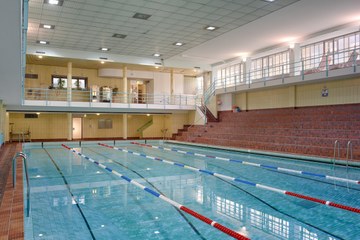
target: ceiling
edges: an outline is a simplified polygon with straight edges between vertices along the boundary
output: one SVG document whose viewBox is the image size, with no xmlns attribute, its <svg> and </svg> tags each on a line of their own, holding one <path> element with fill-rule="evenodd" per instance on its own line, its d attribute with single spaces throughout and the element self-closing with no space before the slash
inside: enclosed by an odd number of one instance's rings
<svg viewBox="0 0 360 240">
<path fill-rule="evenodd" d="M 198 75 L 199 69 L 191 69 L 175 68 L 165 67 L 159 66 L 158 68 L 154 68 L 154 66 L 148 66 L 144 65 L 123 63 L 115 62 L 106 62 L 101 63 L 100 61 L 89 60 L 85 59 L 63 58 L 47 56 L 40 58 L 36 55 L 28 54 L 26 58 L 26 63 L 28 64 L 41 65 L 52 66 L 67 67 L 69 62 L 71 62 L 73 68 L 90 69 L 98 69 L 105 68 L 122 69 L 125 65 L 128 70 L 153 71 L 151 72 L 163 72 L 170 73 L 172 69 L 174 74 L 182 74 L 188 76 L 194 76 Z"/>
<path fill-rule="evenodd" d="M 64 0 L 62 7 L 45 4 L 43 0 L 30 0 L 29 5 L 28 51 L 33 54 L 37 51 L 56 52 L 58 56 L 85 59 L 90 59 L 87 54 L 91 53 L 92 58 L 96 59 L 107 54 L 112 59 L 117 62 L 139 64 L 146 62 L 150 65 L 160 62 L 167 66 L 178 67 L 202 66 L 212 64 L 232 58 L 251 54 L 261 49 L 287 44 L 291 41 L 298 42 L 310 35 L 339 25 L 360 23 L 360 0 L 276 0 L 270 3 L 264 0 Z M 133 18 L 135 13 L 139 13 L 151 15 L 147 20 Z M 55 29 L 42 29 L 39 24 L 49 24 L 54 25 Z M 112 37 L 114 33 L 126 35 L 125 39 Z M 205 26 L 215 26 L 219 28 L 212 31 L 205 30 Z M 105 46 L 111 50 L 105 53 L 98 49 Z M 39 40 L 49 41 L 48 45 L 37 44 Z M 174 42 L 183 42 L 184 46 L 174 46 Z M 154 52 L 162 54 L 160 58 L 153 57 Z M 76 52 L 76 56 L 69 56 L 71 51 Z"/>
</svg>

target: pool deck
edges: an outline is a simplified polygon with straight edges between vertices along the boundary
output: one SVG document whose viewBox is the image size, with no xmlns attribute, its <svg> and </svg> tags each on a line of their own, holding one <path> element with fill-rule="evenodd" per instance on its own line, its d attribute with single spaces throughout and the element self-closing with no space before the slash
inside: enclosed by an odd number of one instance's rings
<svg viewBox="0 0 360 240">
<path fill-rule="evenodd" d="M 12 159 L 15 153 L 21 151 L 21 144 L 15 143 L 9 143 L 1 146 L 0 151 L 0 240 L 4 240 L 11 239 L 13 240 L 24 239 L 24 221 L 23 188 L 22 162 L 18 158 L 17 165 L 16 188 L 14 189 L 12 185 L 12 176 L 11 169 Z"/>
</svg>

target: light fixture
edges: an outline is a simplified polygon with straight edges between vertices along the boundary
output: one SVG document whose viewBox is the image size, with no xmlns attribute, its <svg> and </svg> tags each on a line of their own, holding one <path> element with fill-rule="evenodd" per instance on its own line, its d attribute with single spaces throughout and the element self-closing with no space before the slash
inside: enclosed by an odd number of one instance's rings
<svg viewBox="0 0 360 240">
<path fill-rule="evenodd" d="M 151 15 L 142 13 L 135 13 L 133 16 L 133 18 L 144 20 L 146 20 L 151 17 Z"/>
<path fill-rule="evenodd" d="M 39 44 L 48 45 L 49 43 L 49 41 L 39 40 L 36 42 Z"/>
<path fill-rule="evenodd" d="M 213 31 L 219 28 L 220 27 L 212 26 L 206 26 L 205 29 L 211 31 Z"/>
<path fill-rule="evenodd" d="M 54 29 L 55 27 L 55 25 L 45 24 L 40 24 L 39 26 L 40 28 L 49 29 Z"/>
<path fill-rule="evenodd" d="M 104 51 L 110 51 L 110 49 L 105 47 L 101 47 L 100 49 L 99 47 L 99 50 Z"/>
<path fill-rule="evenodd" d="M 160 57 L 162 55 L 159 53 L 154 53 L 153 56 L 156 57 Z"/>
<path fill-rule="evenodd" d="M 38 55 L 38 58 L 41 59 L 44 57 L 42 55 Z"/>
<path fill-rule="evenodd" d="M 126 38 L 127 35 L 116 33 L 111 36 L 117 38 L 122 38 L 122 39 Z"/>
<path fill-rule="evenodd" d="M 97 116 L 101 115 L 99 114 L 101 113 L 96 113 Z"/>
<path fill-rule="evenodd" d="M 173 44 L 173 45 L 178 46 L 183 46 L 185 44 L 181 42 L 176 42 L 174 43 Z"/>
<path fill-rule="evenodd" d="M 276 1 L 274 0 L 263 0 L 261 1 L 269 2 L 271 2 L 269 3 Z"/>
<path fill-rule="evenodd" d="M 85 119 L 87 116 L 85 113 L 84 115 Z"/>
<path fill-rule="evenodd" d="M 159 67 L 160 66 L 155 66 L 155 69 L 158 69 Z"/>
<path fill-rule="evenodd" d="M 151 115 L 149 114 L 145 114 L 149 117 Z"/>
<path fill-rule="evenodd" d="M 102 61 L 99 63 L 103 64 L 106 62 Z"/>
<path fill-rule="evenodd" d="M 52 5 L 62 6 L 63 5 L 63 1 L 65 0 L 44 0 L 44 3 Z"/>
<path fill-rule="evenodd" d="M 35 113 L 38 115 L 40 115 L 40 112 Z"/>
</svg>

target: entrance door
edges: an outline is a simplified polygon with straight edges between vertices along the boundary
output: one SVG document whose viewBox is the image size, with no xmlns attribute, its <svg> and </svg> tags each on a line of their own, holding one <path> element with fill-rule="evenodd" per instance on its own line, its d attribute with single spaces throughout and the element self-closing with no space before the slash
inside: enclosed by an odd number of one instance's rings
<svg viewBox="0 0 360 240">
<path fill-rule="evenodd" d="M 73 118 L 73 134 L 72 138 L 75 139 L 82 139 L 82 118 Z"/>
</svg>

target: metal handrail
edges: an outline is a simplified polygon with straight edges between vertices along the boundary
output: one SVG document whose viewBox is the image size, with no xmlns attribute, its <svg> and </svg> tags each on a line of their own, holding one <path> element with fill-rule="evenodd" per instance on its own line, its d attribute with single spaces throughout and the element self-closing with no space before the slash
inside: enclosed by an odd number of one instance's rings
<svg viewBox="0 0 360 240">
<path fill-rule="evenodd" d="M 336 159 L 336 155 L 337 153 L 337 157 L 340 158 L 340 142 L 337 140 L 335 140 L 334 145 L 334 151 L 333 164 L 332 166 L 333 170 L 333 174 L 335 177 L 335 171 Z M 334 179 L 334 184 L 336 190 L 336 183 Z"/>
<path fill-rule="evenodd" d="M 356 73 L 356 67 L 360 65 L 359 59 L 359 55 L 360 48 L 349 48 L 341 51 L 334 51 L 324 54 L 320 54 L 316 56 L 312 56 L 308 58 L 304 58 L 299 61 L 276 65 L 272 65 L 267 67 L 246 72 L 242 72 L 237 77 L 244 77 L 244 81 L 236 83 L 234 87 L 247 84 L 250 86 L 252 83 L 259 82 L 265 82 L 269 80 L 283 79 L 287 74 L 290 76 L 301 76 L 303 79 L 305 75 L 313 73 L 324 72 L 328 73 L 328 71 L 342 68 L 353 67 Z M 216 89 L 222 89 L 229 85 L 225 77 L 219 78 L 219 79 L 215 77 L 212 82 Z M 212 92 L 211 86 L 204 92 Z M 320 66 L 321 61 L 323 64 Z M 267 73 L 264 76 L 263 73 Z"/>
<path fill-rule="evenodd" d="M 349 164 L 349 160 L 351 161 L 353 158 L 353 148 L 351 140 L 349 140 L 347 144 L 346 157 L 346 165 L 348 169 Z"/>
<path fill-rule="evenodd" d="M 335 166 L 336 162 L 336 152 L 338 156 L 339 159 L 340 157 L 340 142 L 337 140 L 335 140 L 334 145 L 334 153 L 333 162 L 333 166 Z"/>
<path fill-rule="evenodd" d="M 23 159 L 25 172 L 27 185 L 27 193 L 26 197 L 27 201 L 27 217 L 29 217 L 30 209 L 30 188 L 28 172 L 27 167 L 27 160 L 26 154 L 22 152 L 17 152 L 19 153 L 16 153 L 12 160 L 13 168 L 13 188 L 15 188 L 16 184 L 16 160 L 19 156 L 20 157 Z"/>
</svg>

